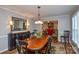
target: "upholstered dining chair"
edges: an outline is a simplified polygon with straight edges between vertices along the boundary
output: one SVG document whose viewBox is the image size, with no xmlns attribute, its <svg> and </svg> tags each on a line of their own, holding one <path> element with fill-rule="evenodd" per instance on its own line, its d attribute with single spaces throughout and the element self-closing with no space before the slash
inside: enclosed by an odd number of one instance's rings
<svg viewBox="0 0 79 59">
<path fill-rule="evenodd" d="M 25 34 L 25 38 L 29 38 L 31 35 L 30 31 L 27 31 Z"/>
<path fill-rule="evenodd" d="M 16 39 L 16 47 L 19 54 L 23 53 L 22 52 L 21 47 L 19 43 L 18 39 Z"/>
<path fill-rule="evenodd" d="M 26 52 L 27 50 L 27 43 L 22 42 L 17 38 L 20 36 L 16 35 L 16 47 L 19 54 L 23 54 L 28 52 Z"/>
<path fill-rule="evenodd" d="M 16 47 L 19 54 L 26 54 L 27 52 L 27 43 L 25 44 L 21 44 L 24 42 L 22 42 L 17 39 L 16 40 Z"/>
<path fill-rule="evenodd" d="M 26 33 L 23 33 L 23 39 L 26 39 Z"/>
</svg>

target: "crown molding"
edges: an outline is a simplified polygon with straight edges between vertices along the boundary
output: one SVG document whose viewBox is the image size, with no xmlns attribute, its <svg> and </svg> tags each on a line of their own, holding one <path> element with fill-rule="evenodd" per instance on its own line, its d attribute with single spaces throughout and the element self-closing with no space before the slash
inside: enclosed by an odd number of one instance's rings
<svg viewBox="0 0 79 59">
<path fill-rule="evenodd" d="M 0 5 L 0 8 L 8 11 L 11 12 L 18 14 L 25 17 L 29 17 L 30 16 L 26 16 L 26 15 L 16 11 L 10 9 L 5 7 L 1 7 Z"/>
</svg>

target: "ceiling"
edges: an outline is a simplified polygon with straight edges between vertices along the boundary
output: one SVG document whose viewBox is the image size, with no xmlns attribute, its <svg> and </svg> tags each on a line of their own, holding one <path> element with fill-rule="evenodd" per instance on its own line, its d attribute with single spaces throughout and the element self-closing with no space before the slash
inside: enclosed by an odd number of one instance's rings
<svg viewBox="0 0 79 59">
<path fill-rule="evenodd" d="M 60 15 L 71 14 L 78 9 L 76 8 L 79 8 L 79 6 L 77 5 L 41 5 L 40 8 L 41 6 L 40 11 L 41 17 L 53 16 Z M 37 5 L 1 5 L 0 7 L 5 8 L 7 8 L 13 11 L 15 11 L 22 14 L 26 16 L 33 17 L 37 17 L 38 9 L 37 10 Z"/>
</svg>

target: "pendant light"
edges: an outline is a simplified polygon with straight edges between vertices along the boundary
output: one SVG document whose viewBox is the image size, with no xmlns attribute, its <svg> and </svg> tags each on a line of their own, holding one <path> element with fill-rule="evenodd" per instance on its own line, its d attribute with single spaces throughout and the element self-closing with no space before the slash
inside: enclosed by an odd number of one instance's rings
<svg viewBox="0 0 79 59">
<path fill-rule="evenodd" d="M 36 23 L 34 24 L 43 24 L 42 20 L 41 22 L 40 19 L 41 21 L 40 12 L 40 6 L 36 7 L 38 8 L 38 20 L 34 22 Z"/>
</svg>

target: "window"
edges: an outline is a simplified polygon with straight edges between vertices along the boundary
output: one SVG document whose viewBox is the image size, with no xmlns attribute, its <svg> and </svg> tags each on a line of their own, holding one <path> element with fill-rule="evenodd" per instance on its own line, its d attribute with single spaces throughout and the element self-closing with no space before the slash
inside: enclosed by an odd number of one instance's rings
<svg viewBox="0 0 79 59">
<path fill-rule="evenodd" d="M 79 40 L 78 35 L 79 33 L 77 32 L 79 31 L 78 28 L 79 23 L 78 18 L 78 13 L 76 14 L 72 17 L 72 38 L 73 42 L 77 45 L 78 48 L 79 45 L 79 43 L 78 38 Z"/>
</svg>

